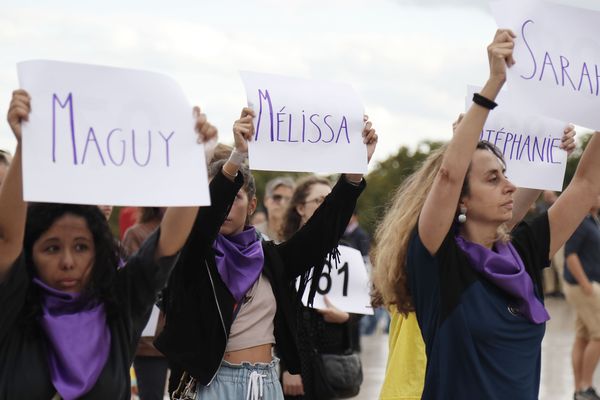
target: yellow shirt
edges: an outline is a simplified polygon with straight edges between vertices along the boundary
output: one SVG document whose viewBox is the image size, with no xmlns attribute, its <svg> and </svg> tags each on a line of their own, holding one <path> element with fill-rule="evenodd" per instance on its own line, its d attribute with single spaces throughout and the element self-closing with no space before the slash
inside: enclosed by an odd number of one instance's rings
<svg viewBox="0 0 600 400">
<path fill-rule="evenodd" d="M 396 311 L 392 311 L 389 335 L 389 351 L 386 372 L 379 400 L 421 400 L 424 382 L 426 363 L 425 347 L 414 311 L 406 317 Z"/>
</svg>

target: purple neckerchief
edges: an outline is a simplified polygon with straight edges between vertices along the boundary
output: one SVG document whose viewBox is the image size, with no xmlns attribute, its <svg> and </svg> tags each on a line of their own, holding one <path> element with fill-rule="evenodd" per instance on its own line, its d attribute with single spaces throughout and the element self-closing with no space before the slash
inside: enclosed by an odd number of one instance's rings
<svg viewBox="0 0 600 400">
<path fill-rule="evenodd" d="M 222 279 L 237 302 L 241 300 L 256 281 L 260 275 L 262 271 L 264 263 L 264 256 L 262 246 L 254 227 L 246 226 L 242 232 L 234 235 L 226 236 L 218 234 L 213 246 L 215 253 L 215 259 L 218 271 Z"/>
<path fill-rule="evenodd" d="M 470 262 L 471 267 L 481 274 L 489 281 L 516 299 L 521 314 L 533 323 L 540 324 L 550 319 L 549 315 L 543 304 L 535 295 L 531 278 L 527 272 L 519 255 L 511 243 L 503 243 L 499 241 L 494 244 L 495 252 L 481 245 L 466 240 L 460 236 L 456 236 L 456 243 L 463 250 Z"/>
<path fill-rule="evenodd" d="M 79 293 L 67 293 L 51 288 L 35 277 L 33 282 L 40 288 L 42 312 L 39 322 L 47 340 L 47 356 L 51 379 L 54 387 L 63 400 L 77 399 L 89 392 L 96 383 L 107 361 L 111 343 L 111 335 L 106 320 L 105 308 L 103 303 L 91 300 L 85 301 Z"/>
</svg>

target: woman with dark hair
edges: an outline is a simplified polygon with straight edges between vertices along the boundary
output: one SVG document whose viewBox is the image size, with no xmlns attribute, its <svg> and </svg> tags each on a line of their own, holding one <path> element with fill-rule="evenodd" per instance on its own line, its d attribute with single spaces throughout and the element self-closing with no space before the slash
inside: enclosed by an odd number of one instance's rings
<svg viewBox="0 0 600 400">
<path fill-rule="evenodd" d="M 357 347 L 357 343 L 353 343 L 354 337 L 352 330 L 355 326 L 351 322 L 349 313 L 340 310 L 328 302 L 328 297 L 324 297 L 329 306 L 324 309 L 314 309 L 302 306 L 299 314 L 297 331 L 298 349 L 301 366 L 301 374 L 291 374 L 283 365 L 282 372 L 282 381 L 283 389 L 286 399 L 300 398 L 308 400 L 316 399 L 322 400 L 315 391 L 314 374 L 319 372 L 314 371 L 312 361 L 315 350 L 320 354 L 342 354 L 349 350 Z M 316 176 L 309 176 L 300 179 L 297 183 L 284 217 L 282 229 L 282 237 L 285 241 L 290 238 L 310 220 L 317 209 L 331 191 L 331 185 L 327 179 Z M 279 353 L 286 349 L 278 349 Z"/>
<path fill-rule="evenodd" d="M 193 236 L 186 244 L 170 279 L 164 300 L 166 312 L 166 326 L 154 344 L 169 359 L 172 370 L 171 390 L 180 385 L 173 398 L 218 399 L 282 399 L 283 395 L 276 368 L 279 361 L 272 353 L 275 342 L 280 349 L 286 368 L 297 374 L 300 368 L 295 341 L 296 327 L 296 303 L 294 281 L 301 276 L 299 295 L 306 289 L 313 298 L 317 288 L 314 280 L 309 286 L 308 275 L 313 265 L 320 274 L 326 255 L 333 251 L 344 231 L 359 196 L 365 185 L 361 174 L 343 174 L 329 195 L 325 197 L 310 221 L 284 243 L 262 242 L 254 228 L 247 224 L 256 207 L 254 179 L 243 163 L 246 158 L 249 140 L 253 137 L 253 111 L 246 107 L 233 127 L 235 147 L 229 159 L 209 166 L 212 206 L 200 209 L 194 225 Z M 378 141 L 375 132 L 367 122 L 362 132 L 369 160 Z"/>
<path fill-rule="evenodd" d="M 129 369 L 135 348 L 158 292 L 164 286 L 176 259 L 176 255 L 188 238 L 198 207 L 168 208 L 159 230 L 151 235 L 124 268 L 119 268 L 118 250 L 104 215 L 97 206 L 40 203 L 27 206 L 22 196 L 21 121 L 27 120 L 30 110 L 30 97 L 24 90 L 16 90 L 13 95 L 7 118 L 17 140 L 17 151 L 0 193 L 0 398 L 9 400 L 28 399 L 126 399 L 130 398 Z M 206 122 L 205 116 L 198 115 L 197 128 L 203 137 L 214 137 L 217 131 Z"/>
<path fill-rule="evenodd" d="M 386 305 L 405 315 L 414 311 L 425 345 L 427 362 L 422 399 L 538 399 L 541 364 L 541 344 L 549 314 L 542 303 L 541 271 L 550 265 L 550 259 L 576 229 L 600 194 L 600 138 L 596 133 L 585 149 L 571 183 L 548 211 L 513 228 L 515 186 L 507 178 L 501 152 L 491 144 L 478 139 L 495 100 L 506 79 L 507 68 L 513 65 L 514 34 L 508 30 L 498 30 L 488 49 L 490 77 L 459 124 L 449 144 L 431 154 L 422 167 L 407 179 L 397 191 L 377 232 L 374 256 L 374 282 Z"/>
</svg>

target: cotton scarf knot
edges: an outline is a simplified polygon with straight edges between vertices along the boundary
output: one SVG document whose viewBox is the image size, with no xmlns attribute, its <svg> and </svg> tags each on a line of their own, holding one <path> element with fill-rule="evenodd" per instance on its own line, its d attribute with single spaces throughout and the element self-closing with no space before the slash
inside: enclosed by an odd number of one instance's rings
<svg viewBox="0 0 600 400">
<path fill-rule="evenodd" d="M 539 324 L 549 320 L 550 316 L 544 306 L 534 293 L 533 283 L 517 251 L 511 243 L 495 242 L 495 252 L 481 245 L 466 240 L 460 236 L 456 236 L 456 242 L 466 255 L 470 262 L 472 268 L 481 274 L 489 281 L 516 299 L 520 311 L 526 319 L 534 323 Z"/>
<path fill-rule="evenodd" d="M 39 322 L 47 340 L 47 357 L 49 365 L 51 380 L 58 394 L 65 400 L 77 399 L 86 394 L 96 383 L 108 359 L 111 342 L 111 334 L 107 324 L 104 304 L 94 299 L 87 299 L 79 293 L 67 293 L 51 288 L 35 277 L 33 282 L 40 288 L 42 312 Z"/>
<path fill-rule="evenodd" d="M 245 227 L 244 231 L 238 234 L 226 236 L 219 233 L 213 245 L 217 269 L 222 279 L 228 288 L 237 303 L 241 300 L 256 281 L 261 274 L 264 264 L 264 256 L 262 246 L 254 227 Z"/>
</svg>

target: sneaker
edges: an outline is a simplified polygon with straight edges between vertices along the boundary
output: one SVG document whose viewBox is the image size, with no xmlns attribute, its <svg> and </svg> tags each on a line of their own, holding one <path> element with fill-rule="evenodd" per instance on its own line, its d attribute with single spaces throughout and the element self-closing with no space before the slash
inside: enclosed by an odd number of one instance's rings
<svg viewBox="0 0 600 400">
<path fill-rule="evenodd" d="M 579 391 L 574 394 L 574 400 L 600 400 L 600 398 L 593 387 L 589 387 L 589 388 L 583 391 Z"/>
</svg>

